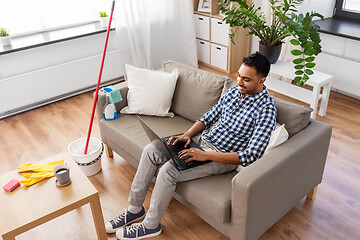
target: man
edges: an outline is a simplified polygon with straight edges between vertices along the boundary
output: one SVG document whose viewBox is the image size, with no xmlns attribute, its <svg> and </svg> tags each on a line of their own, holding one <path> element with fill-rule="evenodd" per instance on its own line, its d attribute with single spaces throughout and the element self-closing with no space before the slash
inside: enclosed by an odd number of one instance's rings
<svg viewBox="0 0 360 240">
<path fill-rule="evenodd" d="M 115 232 L 118 239 L 141 239 L 156 236 L 161 233 L 161 226 L 160 221 L 168 206 L 178 182 L 187 181 L 212 175 L 225 173 L 234 170 L 238 165 L 247 166 L 261 157 L 265 150 L 271 135 L 272 130 L 275 129 L 276 109 L 272 99 L 269 95 L 265 86 L 263 85 L 270 70 L 270 63 L 261 53 L 257 52 L 245 58 L 238 72 L 237 86 L 230 88 L 219 100 L 211 110 L 206 113 L 199 119 L 194 124 L 187 132 L 180 136 L 174 136 L 167 139 L 167 144 L 175 144 L 180 141 L 185 142 L 187 147 L 192 139 L 200 145 L 205 151 L 192 148 L 186 149 L 179 153 L 180 158 L 191 157 L 186 161 L 201 161 L 212 160 L 212 162 L 182 171 L 178 171 L 173 161 L 168 156 L 164 156 L 154 145 L 150 144 L 143 151 L 137 172 L 133 181 L 129 198 L 129 207 L 117 217 L 106 224 L 107 233 Z M 150 206 L 146 215 L 142 205 L 153 177 L 158 167 L 162 164 L 151 197 Z M 142 222 L 127 226 L 132 223 L 143 219 Z"/>
</svg>

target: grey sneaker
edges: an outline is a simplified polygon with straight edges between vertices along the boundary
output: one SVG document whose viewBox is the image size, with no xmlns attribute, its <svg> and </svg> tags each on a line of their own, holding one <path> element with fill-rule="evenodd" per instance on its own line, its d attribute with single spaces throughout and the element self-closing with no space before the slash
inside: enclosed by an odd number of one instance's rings
<svg viewBox="0 0 360 240">
<path fill-rule="evenodd" d="M 137 221 L 138 221 L 142 220 L 145 216 L 145 210 L 143 206 L 141 210 L 139 213 L 135 214 L 134 214 L 130 212 L 126 209 L 117 217 L 116 217 L 105 224 L 107 234 L 108 233 L 115 233 L 118 229 L 126 226 Z"/>
<path fill-rule="evenodd" d="M 159 224 L 157 228 L 153 229 L 147 229 L 141 221 L 140 223 L 136 223 L 130 226 L 124 227 L 116 231 L 116 237 L 121 240 L 122 240 L 143 239 L 157 236 L 161 233 L 162 229 L 161 225 Z"/>
</svg>

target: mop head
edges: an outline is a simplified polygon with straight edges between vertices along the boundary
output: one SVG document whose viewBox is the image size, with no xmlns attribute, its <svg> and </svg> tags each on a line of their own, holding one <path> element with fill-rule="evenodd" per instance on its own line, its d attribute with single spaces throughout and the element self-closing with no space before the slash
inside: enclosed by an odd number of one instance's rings
<svg viewBox="0 0 360 240">
<path fill-rule="evenodd" d="M 79 155 L 84 155 L 85 150 L 86 144 L 87 143 L 85 143 L 73 149 L 73 153 Z M 97 150 L 96 146 L 94 146 L 90 144 L 89 143 L 87 152 L 86 156 L 87 155 L 89 155 L 97 151 Z"/>
</svg>

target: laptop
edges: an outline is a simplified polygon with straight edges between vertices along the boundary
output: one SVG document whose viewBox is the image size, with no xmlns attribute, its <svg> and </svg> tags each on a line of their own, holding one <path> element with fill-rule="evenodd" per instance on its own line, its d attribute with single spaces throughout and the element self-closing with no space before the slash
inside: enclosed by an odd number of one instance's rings
<svg viewBox="0 0 360 240">
<path fill-rule="evenodd" d="M 172 158 L 178 170 L 180 171 L 198 166 L 211 162 L 210 160 L 206 161 L 194 161 L 186 162 L 186 160 L 190 157 L 186 157 L 182 159 L 180 159 L 178 155 L 180 151 L 184 150 L 185 149 L 184 144 L 185 146 L 185 142 L 180 142 L 180 140 L 177 144 L 173 145 L 169 145 L 166 143 L 166 139 L 170 137 L 160 138 L 143 120 L 139 115 L 137 115 L 138 119 L 146 133 L 151 142 L 164 154 Z M 201 150 L 203 150 L 198 144 L 191 140 L 191 142 L 189 148 L 197 148 Z M 179 134 L 175 136 L 182 135 L 183 134 Z"/>
</svg>

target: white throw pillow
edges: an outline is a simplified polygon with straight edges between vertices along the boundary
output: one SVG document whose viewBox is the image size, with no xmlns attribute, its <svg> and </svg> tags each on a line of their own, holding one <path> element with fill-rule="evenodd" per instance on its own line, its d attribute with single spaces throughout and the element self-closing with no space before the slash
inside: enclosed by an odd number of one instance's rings
<svg viewBox="0 0 360 240">
<path fill-rule="evenodd" d="M 265 150 L 264 155 L 277 146 L 285 142 L 289 137 L 289 135 L 286 129 L 285 128 L 285 124 L 279 125 L 281 124 L 276 123 L 276 128 L 271 134 L 271 136 L 267 147 Z"/>
<path fill-rule="evenodd" d="M 138 114 L 160 116 L 167 116 L 174 117 L 173 113 L 169 112 L 177 80 L 179 74 L 177 69 L 175 69 L 170 73 L 155 70 L 141 69 L 131 65 L 126 64 L 127 81 L 129 90 L 127 96 L 128 106 L 125 107 L 119 112 L 125 114 Z"/>
<path fill-rule="evenodd" d="M 280 125 L 279 123 L 276 123 L 276 129 L 273 131 L 272 131 L 270 139 L 266 149 L 263 155 L 265 155 L 271 150 L 277 146 L 285 142 L 289 137 L 289 135 L 286 129 L 285 128 L 285 124 Z M 240 172 L 242 167 L 240 164 L 236 170 L 239 172 Z"/>
</svg>

